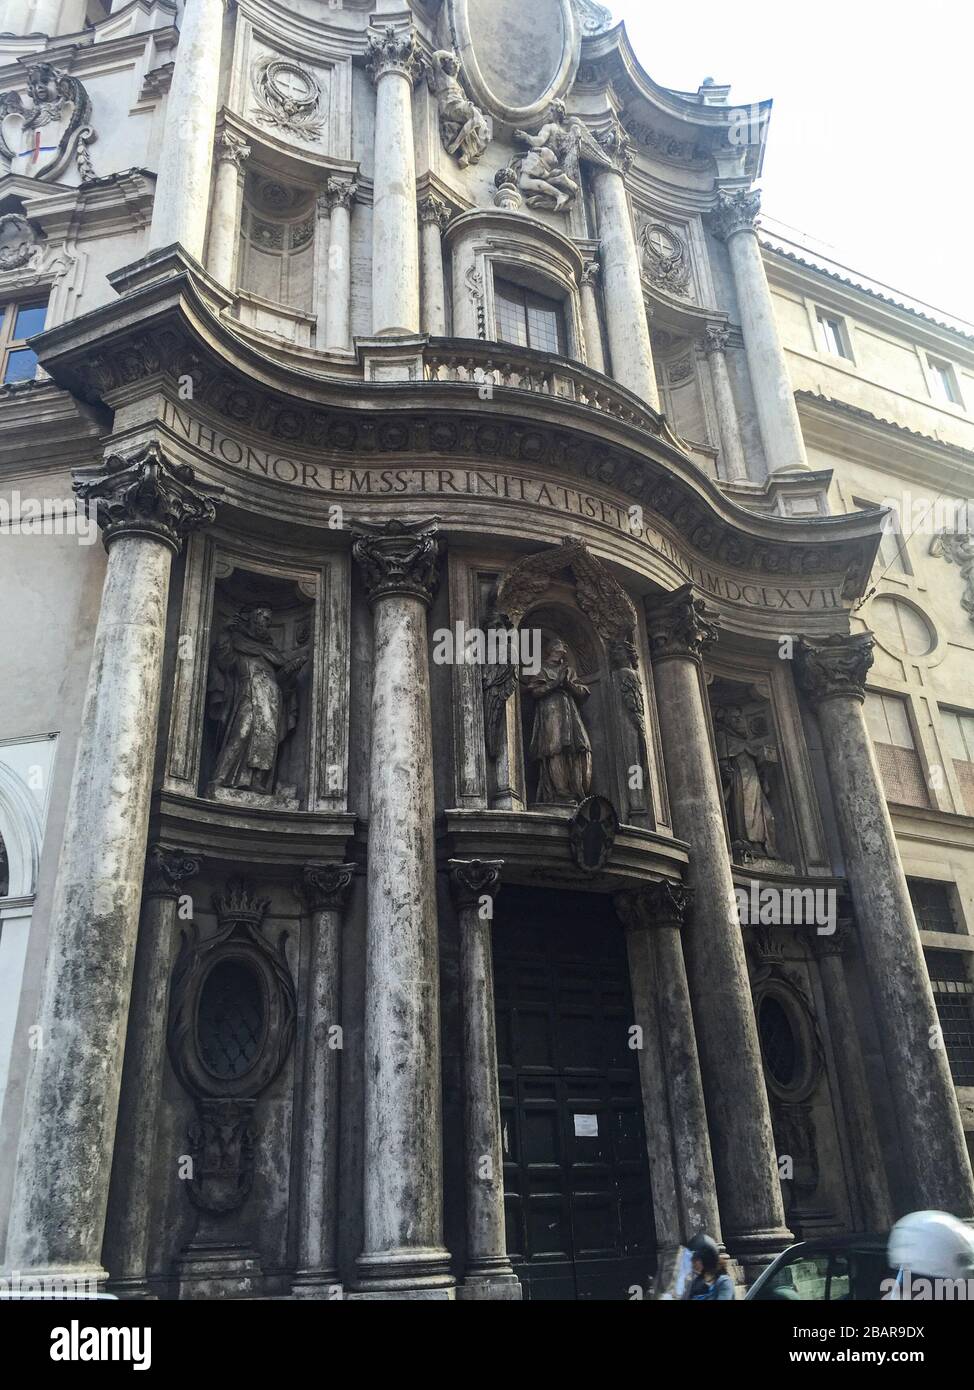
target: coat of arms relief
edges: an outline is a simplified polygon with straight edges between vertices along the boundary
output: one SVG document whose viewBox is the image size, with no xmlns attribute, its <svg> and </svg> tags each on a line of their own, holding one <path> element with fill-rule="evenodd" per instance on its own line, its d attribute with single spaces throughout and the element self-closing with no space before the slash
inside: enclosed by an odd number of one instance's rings
<svg viewBox="0 0 974 1390">
<path fill-rule="evenodd" d="M 0 155 L 8 164 L 7 172 L 37 179 L 53 178 L 62 173 L 74 159 L 84 183 L 95 177 L 88 150 L 95 133 L 90 125 L 91 101 L 79 80 L 47 63 L 29 65 L 26 72 L 26 90 L 0 93 Z"/>
</svg>

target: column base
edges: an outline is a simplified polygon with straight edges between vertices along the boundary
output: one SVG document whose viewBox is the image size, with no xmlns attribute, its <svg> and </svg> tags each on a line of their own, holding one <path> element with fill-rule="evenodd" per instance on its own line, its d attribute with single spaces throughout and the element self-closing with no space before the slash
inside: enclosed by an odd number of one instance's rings
<svg viewBox="0 0 974 1390">
<path fill-rule="evenodd" d="M 731 1258 L 740 1263 L 748 1286 L 753 1283 L 768 1265 L 784 1250 L 796 1242 L 794 1234 L 784 1227 L 725 1234 L 725 1246 Z"/>
<path fill-rule="evenodd" d="M 458 1285 L 456 1296 L 459 1301 L 521 1301 L 523 1294 L 522 1287 L 506 1256 L 497 1259 L 484 1261 L 467 1270 L 463 1282 Z"/>
<path fill-rule="evenodd" d="M 252 1298 L 257 1295 L 263 1272 L 257 1254 L 251 1248 L 231 1245 L 216 1245 L 209 1247 L 200 1245 L 189 1250 L 175 1261 L 179 1300 Z"/>
<path fill-rule="evenodd" d="M 357 1277 L 353 1290 L 345 1297 L 353 1299 L 371 1298 L 386 1299 L 415 1298 L 454 1299 L 456 1295 L 456 1282 L 450 1270 L 450 1253 L 442 1248 L 402 1248 L 385 1252 L 364 1254 L 356 1261 Z"/>
<path fill-rule="evenodd" d="M 344 1292 L 338 1270 L 303 1270 L 295 1273 L 291 1288 L 292 1297 L 297 1300 L 334 1301 L 342 1301 Z"/>
</svg>

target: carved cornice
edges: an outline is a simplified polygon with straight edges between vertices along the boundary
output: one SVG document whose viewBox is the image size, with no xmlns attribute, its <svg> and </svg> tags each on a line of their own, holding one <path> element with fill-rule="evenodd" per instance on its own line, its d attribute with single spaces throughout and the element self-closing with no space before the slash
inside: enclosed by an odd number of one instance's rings
<svg viewBox="0 0 974 1390">
<path fill-rule="evenodd" d="M 411 523 L 395 520 L 376 526 L 360 523 L 354 528 L 353 557 L 362 569 L 371 606 L 388 597 L 403 596 L 417 598 L 427 605 L 431 603 L 437 584 L 438 540 L 438 517 L 428 521 Z"/>
<path fill-rule="evenodd" d="M 109 456 L 97 469 L 77 471 L 74 475 L 74 491 L 83 502 L 96 502 L 96 516 L 106 549 L 117 539 L 127 536 L 141 536 L 163 542 L 178 554 L 187 533 L 215 521 L 215 500 L 223 490 L 196 480 L 194 470 L 187 465 L 171 463 L 166 459 L 157 443 L 153 442 L 129 457 L 118 455 Z"/>
<path fill-rule="evenodd" d="M 424 72 L 424 64 L 415 29 L 397 29 L 392 25 L 369 30 L 366 61 L 367 68 L 374 84 L 378 84 L 381 78 L 391 73 L 402 75 L 413 85 Z"/>
<path fill-rule="evenodd" d="M 730 331 L 729 326 L 722 324 L 712 324 L 706 326 L 703 347 L 708 357 L 718 354 L 726 353 L 730 338 Z"/>
<path fill-rule="evenodd" d="M 495 898 L 501 889 L 502 860 L 476 861 L 449 860 L 450 885 L 456 907 L 461 911 L 479 908 L 484 897 Z"/>
<path fill-rule="evenodd" d="M 761 211 L 761 194 L 759 190 L 741 188 L 731 190 L 719 188 L 717 205 L 710 214 L 710 224 L 717 238 L 727 241 L 734 234 L 743 231 L 756 232 L 756 223 Z"/>
<path fill-rule="evenodd" d="M 309 864 L 304 867 L 301 879 L 297 887 L 297 892 L 307 905 L 310 911 L 316 913 L 325 911 L 343 913 L 355 875 L 356 869 L 355 864 Z"/>
<path fill-rule="evenodd" d="M 327 179 L 324 195 L 329 209 L 333 210 L 340 207 L 347 211 L 351 210 L 358 193 L 358 182 L 353 178 L 344 178 L 332 176 Z"/>
<path fill-rule="evenodd" d="M 453 217 L 453 209 L 443 200 L 430 192 L 421 199 L 418 205 L 420 223 L 425 224 L 437 223 L 442 233 L 446 228 Z"/>
<path fill-rule="evenodd" d="M 242 170 L 251 154 L 251 146 L 239 136 L 231 131 L 223 129 L 217 137 L 214 144 L 214 157 L 217 164 L 229 163 L 234 165 L 238 171 Z"/>
<path fill-rule="evenodd" d="M 180 850 L 169 850 L 157 844 L 150 847 L 147 857 L 143 894 L 143 898 L 178 898 L 182 890 L 182 884 L 199 873 L 202 856 Z"/>
<path fill-rule="evenodd" d="M 719 636 L 718 617 L 696 593 L 692 585 L 688 585 L 647 607 L 647 622 L 654 664 L 672 658 L 689 659 L 699 663 L 708 650 L 717 642 Z"/>
<path fill-rule="evenodd" d="M 870 632 L 846 636 L 833 635 L 814 641 L 802 640 L 797 652 L 797 680 L 812 705 L 816 708 L 827 700 L 835 698 L 854 699 L 862 703 L 865 697 L 865 683 L 874 661 L 875 640 Z"/>
<path fill-rule="evenodd" d="M 614 901 L 619 918 L 630 931 L 637 931 L 665 928 L 681 930 L 686 924 L 693 906 L 693 892 L 686 885 L 666 880 L 648 884 L 635 891 L 616 895 Z"/>
</svg>

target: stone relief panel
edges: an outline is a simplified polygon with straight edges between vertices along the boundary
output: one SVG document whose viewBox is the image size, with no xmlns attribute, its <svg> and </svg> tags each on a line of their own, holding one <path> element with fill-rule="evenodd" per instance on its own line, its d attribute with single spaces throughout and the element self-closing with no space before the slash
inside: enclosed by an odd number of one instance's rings
<svg viewBox="0 0 974 1390">
<path fill-rule="evenodd" d="M 660 221 L 650 219 L 641 224 L 638 237 L 644 275 L 654 287 L 677 298 L 696 301 L 691 253 L 687 238 L 676 230 Z"/>
<path fill-rule="evenodd" d="M 313 72 L 293 61 L 264 56 L 255 62 L 252 72 L 254 103 L 252 111 L 258 123 L 271 129 L 284 132 L 310 143 L 320 141 L 328 124 L 321 83 Z"/>
<path fill-rule="evenodd" d="M 46 62 L 27 66 L 25 88 L 0 94 L 0 153 L 8 173 L 41 180 L 57 178 L 74 162 L 84 182 L 95 177 L 87 147 L 95 137 L 90 123 L 92 102 L 80 80 Z"/>
</svg>

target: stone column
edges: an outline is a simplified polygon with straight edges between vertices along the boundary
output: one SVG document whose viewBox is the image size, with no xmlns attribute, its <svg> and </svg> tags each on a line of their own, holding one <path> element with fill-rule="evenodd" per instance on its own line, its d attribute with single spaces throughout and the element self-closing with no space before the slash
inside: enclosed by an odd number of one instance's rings
<svg viewBox="0 0 974 1390">
<path fill-rule="evenodd" d="M 714 617 L 690 585 L 647 608 L 667 780 L 675 833 L 691 845 L 690 885 L 698 905 L 685 953 L 724 1236 L 729 1248 L 749 1273 L 757 1271 L 792 1239 L 785 1225 L 770 1116 L 742 936 L 738 919 L 721 793 L 701 681 L 702 654 L 718 639 Z"/>
<path fill-rule="evenodd" d="M 599 263 L 591 260 L 584 268 L 581 284 L 581 308 L 586 349 L 586 361 L 588 366 L 594 370 L 604 374 L 606 369 L 598 301 L 598 288 L 601 271 Z"/>
<path fill-rule="evenodd" d="M 34 1053 L 26 1090 L 7 1253 L 10 1267 L 26 1271 L 54 1270 L 69 1276 L 105 1281 L 101 1258 L 142 887 L 158 715 L 171 563 L 189 529 L 214 520 L 213 490 L 196 482 L 191 468 L 169 464 L 155 442 L 130 457 L 110 457 L 100 468 L 76 475 L 75 489 L 81 498 L 95 504 L 109 556 L 51 912 L 49 952 L 37 1021 L 43 1045 Z"/>
<path fill-rule="evenodd" d="M 711 224 L 716 235 L 726 242 L 734 280 L 752 389 L 769 472 L 777 473 L 808 468 L 804 440 L 787 363 L 780 337 L 756 228 L 761 196 L 757 190 L 720 188 Z"/>
<path fill-rule="evenodd" d="M 616 904 L 626 928 L 636 1020 L 645 1035 L 655 1028 L 659 1035 L 663 1079 L 667 1094 L 667 1129 L 672 1147 L 674 1187 L 677 1195 L 680 1243 L 687 1245 L 692 1237 L 703 1232 L 720 1242 L 722 1237 L 702 1080 L 693 1026 L 681 937 L 693 895 L 680 885 L 662 882 L 617 897 Z"/>
<path fill-rule="evenodd" d="M 225 0 L 190 0 L 184 11 L 171 88 L 167 97 L 165 130 L 158 149 L 157 176 L 148 250 L 152 251 L 177 243 L 197 261 L 203 261 L 210 196 L 214 133 L 219 93 L 219 77 Z"/>
<path fill-rule="evenodd" d="M 437 579 L 437 524 L 393 521 L 384 526 L 359 527 L 352 554 L 363 571 L 374 622 L 368 849 L 368 911 L 365 1026 L 366 1066 L 364 1188 L 365 1249 L 359 1260 L 358 1289 L 367 1296 L 452 1298 L 454 1284 L 442 1235 L 441 1077 L 432 741 L 427 614 Z"/>
<path fill-rule="evenodd" d="M 612 376 L 659 412 L 660 403 L 642 283 L 641 270 L 623 168 L 609 164 L 592 168 L 592 180 L 599 224 L 600 256 Z"/>
<path fill-rule="evenodd" d="M 418 225 L 417 221 L 415 153 L 412 117 L 412 89 L 421 67 L 415 31 L 387 27 L 369 33 L 368 67 L 376 88 L 373 217 L 373 329 L 374 335 L 418 334 L 420 327 Z"/>
<path fill-rule="evenodd" d="M 419 206 L 421 230 L 422 270 L 422 332 L 433 337 L 447 336 L 446 298 L 442 243 L 442 235 L 452 217 L 452 210 L 444 201 L 431 193 L 422 199 Z"/>
<path fill-rule="evenodd" d="M 863 959 L 884 1055 L 892 1103 L 898 1120 L 900 1153 L 909 1186 L 911 1207 L 944 1210 L 964 1219 L 974 1218 L 974 1184 L 961 1119 L 913 909 L 863 709 L 866 679 L 873 662 L 874 639 L 867 633 L 804 641 L 798 651 L 798 679 L 819 720 L 848 883 L 854 903 Z"/>
<path fill-rule="evenodd" d="M 305 867 L 299 889 L 312 915 L 308 966 L 309 982 L 304 1028 L 303 1097 L 301 1113 L 298 1182 L 298 1240 L 297 1267 L 292 1287 L 294 1297 L 306 1299 L 330 1299 L 340 1296 L 337 1245 L 338 1223 L 338 1170 L 340 1055 L 340 1034 L 333 1031 L 341 1022 L 342 915 L 355 872 L 355 865 L 312 864 Z"/>
<path fill-rule="evenodd" d="M 330 229 L 326 286 L 325 323 L 325 347 L 332 350 L 348 351 L 351 347 L 350 327 L 351 315 L 351 210 L 358 192 L 358 182 L 352 178 L 332 177 L 327 180 L 326 197 L 330 213 Z"/>
<path fill-rule="evenodd" d="M 852 939 L 851 923 L 841 921 L 832 935 L 814 935 L 810 938 L 819 969 L 836 1066 L 836 1079 L 842 1103 L 847 1139 L 852 1158 L 851 1180 L 857 1196 L 863 1230 L 880 1232 L 889 1229 L 893 1221 L 893 1212 L 860 1043 L 858 1028 L 847 984 L 843 956 L 848 954 Z"/>
<path fill-rule="evenodd" d="M 491 929 L 493 901 L 499 891 L 502 861 L 450 861 L 450 882 L 459 917 L 461 995 L 463 1019 L 464 1131 L 466 1194 L 467 1265 L 460 1297 L 469 1300 L 520 1300 L 522 1288 L 511 1267 L 506 1248 L 501 1117 L 499 1093 Z"/>
<path fill-rule="evenodd" d="M 231 291 L 236 289 L 236 268 L 240 231 L 240 206 L 244 167 L 252 148 L 230 130 L 222 130 L 213 147 L 216 167 L 207 252 L 207 270 L 218 282 Z"/>
<path fill-rule="evenodd" d="M 719 428 L 724 479 L 729 482 L 748 481 L 748 476 L 745 455 L 740 433 L 739 422 L 725 355 L 729 337 L 729 329 L 723 324 L 707 325 L 705 340 L 705 350 L 709 361 Z"/>
<path fill-rule="evenodd" d="M 27 0 L 26 7 L 23 0 L 13 0 L 9 16 L 2 16 L 9 26 L 18 25 L 14 32 L 18 32 L 21 16 L 25 16 L 25 9 L 30 12 L 23 30 L 24 35 L 36 33 L 52 36 L 57 35 L 62 4 L 62 0 L 31 0 Z"/>
<path fill-rule="evenodd" d="M 150 1200 L 163 1079 L 170 976 L 179 902 L 187 882 L 199 872 L 201 857 L 153 845 L 148 855 L 129 1012 L 131 1025 L 126 1042 L 105 1243 L 105 1264 L 110 1274 L 111 1290 L 126 1298 L 149 1297 L 147 1278 Z"/>
</svg>

